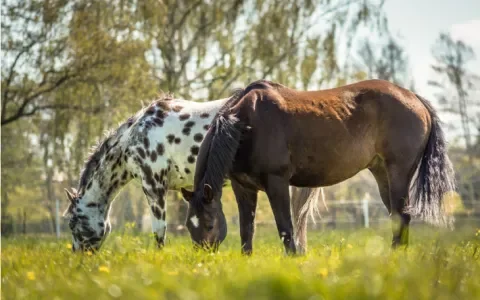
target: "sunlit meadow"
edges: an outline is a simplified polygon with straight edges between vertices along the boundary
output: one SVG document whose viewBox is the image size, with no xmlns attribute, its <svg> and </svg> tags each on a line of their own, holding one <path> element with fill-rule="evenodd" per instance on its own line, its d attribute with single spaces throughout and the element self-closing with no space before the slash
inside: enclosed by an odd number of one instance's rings
<svg viewBox="0 0 480 300">
<path fill-rule="evenodd" d="M 2 299 L 244 299 L 476 299 L 480 294 L 480 229 L 463 229 L 450 232 L 421 228 L 413 228 L 411 234 L 411 247 L 393 252 L 390 248 L 390 232 L 386 229 L 367 229 L 352 231 L 309 231 L 309 252 L 306 256 L 288 257 L 283 254 L 280 242 L 271 230 L 260 229 L 255 240 L 253 257 L 240 256 L 237 228 L 230 228 L 229 235 L 217 254 L 210 254 L 193 250 L 188 237 L 170 235 L 166 247 L 161 251 L 156 250 L 151 236 L 145 235 L 134 235 L 127 230 L 125 234 L 112 233 L 99 253 L 81 255 L 72 253 L 68 239 L 59 240 L 49 237 L 30 237 L 2 239 Z"/>
</svg>

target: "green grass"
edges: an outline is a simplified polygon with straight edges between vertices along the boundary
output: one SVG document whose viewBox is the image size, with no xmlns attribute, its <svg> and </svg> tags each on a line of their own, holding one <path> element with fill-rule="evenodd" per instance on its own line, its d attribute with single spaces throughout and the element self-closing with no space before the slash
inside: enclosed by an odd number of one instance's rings
<svg viewBox="0 0 480 300">
<path fill-rule="evenodd" d="M 370 230 L 315 232 L 309 232 L 309 251 L 306 256 L 294 257 L 284 257 L 279 239 L 273 232 L 259 231 L 255 239 L 253 256 L 245 257 L 239 254 L 239 239 L 236 229 L 230 229 L 230 234 L 217 254 L 193 251 L 188 237 L 170 237 L 167 246 L 161 251 L 155 250 L 152 237 L 145 235 L 135 236 L 130 234 L 110 236 L 101 251 L 95 255 L 74 255 L 68 248 L 68 241 L 34 237 L 2 239 L 2 285 L 2 299 L 244 299 L 480 299 L 480 235 L 476 236 L 477 228 L 452 232 L 440 232 L 429 229 L 417 229 L 411 231 L 411 246 L 406 250 L 391 251 L 389 230 Z"/>
</svg>

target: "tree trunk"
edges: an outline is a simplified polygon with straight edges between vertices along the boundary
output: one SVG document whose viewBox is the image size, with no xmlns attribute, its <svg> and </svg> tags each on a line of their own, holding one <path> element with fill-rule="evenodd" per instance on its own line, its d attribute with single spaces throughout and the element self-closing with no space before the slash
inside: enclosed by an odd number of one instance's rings
<svg viewBox="0 0 480 300">
<path fill-rule="evenodd" d="M 27 232 L 26 226 L 27 220 L 27 214 L 26 209 L 23 209 L 22 227 L 22 232 L 25 236 Z"/>
<path fill-rule="evenodd" d="M 8 204 L 9 204 L 8 194 L 6 190 L 7 189 L 2 189 L 1 210 L 1 235 L 3 236 L 7 236 L 13 233 L 13 220 L 11 216 L 7 213 Z"/>
<path fill-rule="evenodd" d="M 136 204 L 136 221 L 137 227 L 141 232 L 143 229 L 143 217 L 145 213 L 145 200 L 143 195 L 141 198 L 142 199 L 137 199 Z"/>
<path fill-rule="evenodd" d="M 56 212 L 55 201 L 55 193 L 53 183 L 53 168 L 48 168 L 47 173 L 46 179 L 47 197 L 47 208 L 49 212 L 51 225 L 51 233 L 55 233 L 56 224 L 56 220 L 55 216 Z"/>
</svg>

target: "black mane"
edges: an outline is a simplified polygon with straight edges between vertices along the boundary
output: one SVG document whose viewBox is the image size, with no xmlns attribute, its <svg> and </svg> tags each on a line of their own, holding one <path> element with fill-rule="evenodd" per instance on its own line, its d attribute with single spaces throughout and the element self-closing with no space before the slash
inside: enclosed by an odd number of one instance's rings
<svg viewBox="0 0 480 300">
<path fill-rule="evenodd" d="M 213 128 L 214 132 L 204 177 L 204 182 L 211 185 L 215 194 L 222 189 L 226 174 L 230 171 L 240 142 L 242 132 L 240 128 L 240 124 L 238 119 L 232 116 L 225 117 L 223 116 L 219 116 L 216 122 L 215 128 Z"/>
<path fill-rule="evenodd" d="M 194 190 L 198 189 L 200 184 L 208 184 L 212 186 L 214 194 L 221 192 L 225 179 L 226 175 L 231 168 L 241 139 L 242 131 L 242 126 L 240 121 L 235 117 L 230 114 L 229 109 L 233 106 L 247 93 L 246 89 L 236 89 L 223 107 L 219 111 L 212 121 L 208 132 L 200 148 L 197 160 L 197 164 L 194 179 Z M 196 203 L 197 205 L 202 203 Z"/>
</svg>

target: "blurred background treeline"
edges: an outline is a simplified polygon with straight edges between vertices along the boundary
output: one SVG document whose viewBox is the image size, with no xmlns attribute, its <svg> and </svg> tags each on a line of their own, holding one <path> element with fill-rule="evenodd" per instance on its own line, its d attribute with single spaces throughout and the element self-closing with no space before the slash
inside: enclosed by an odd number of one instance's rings
<svg viewBox="0 0 480 300">
<path fill-rule="evenodd" d="M 450 210 L 460 217 L 480 221 L 480 116 L 478 112 L 480 81 L 477 75 L 469 71 L 469 65 L 476 57 L 468 41 L 456 40 L 448 33 L 441 34 L 432 48 L 434 78 L 413 78 L 409 70 L 409 58 L 402 44 L 402 39 L 390 30 L 382 1 L 326 0 L 82 0 L 2 0 L 1 17 L 1 207 L 2 235 L 42 232 L 48 234 L 55 232 L 57 210 L 63 211 L 67 204 L 62 189 L 76 186 L 80 172 L 92 146 L 102 139 L 106 130 L 116 128 L 120 123 L 163 92 L 173 92 L 177 98 L 205 101 L 227 97 L 233 88 L 244 86 L 252 81 L 263 78 L 301 89 L 329 88 L 369 78 L 385 79 L 415 91 L 416 81 L 426 81 L 437 90 L 437 98 L 432 100 L 446 122 L 445 127 L 451 134 L 449 151 L 456 170 L 459 188 L 458 194 L 451 198 Z M 386 209 L 382 206 L 375 181 L 367 170 L 347 181 L 325 189 L 328 211 L 321 204 L 322 215 L 321 226 L 364 226 L 364 200 L 368 199 L 370 222 L 388 219 Z M 112 212 L 112 220 L 115 226 L 134 223 L 139 230 L 150 230 L 148 207 L 139 183 L 132 182 L 118 196 Z M 177 192 L 169 192 L 168 208 L 169 231 L 181 230 L 184 222 L 185 205 Z M 231 190 L 225 189 L 225 205 L 229 220 L 236 223 L 236 205 Z M 258 222 L 274 222 L 268 204 L 263 194 L 259 202 Z"/>
</svg>

